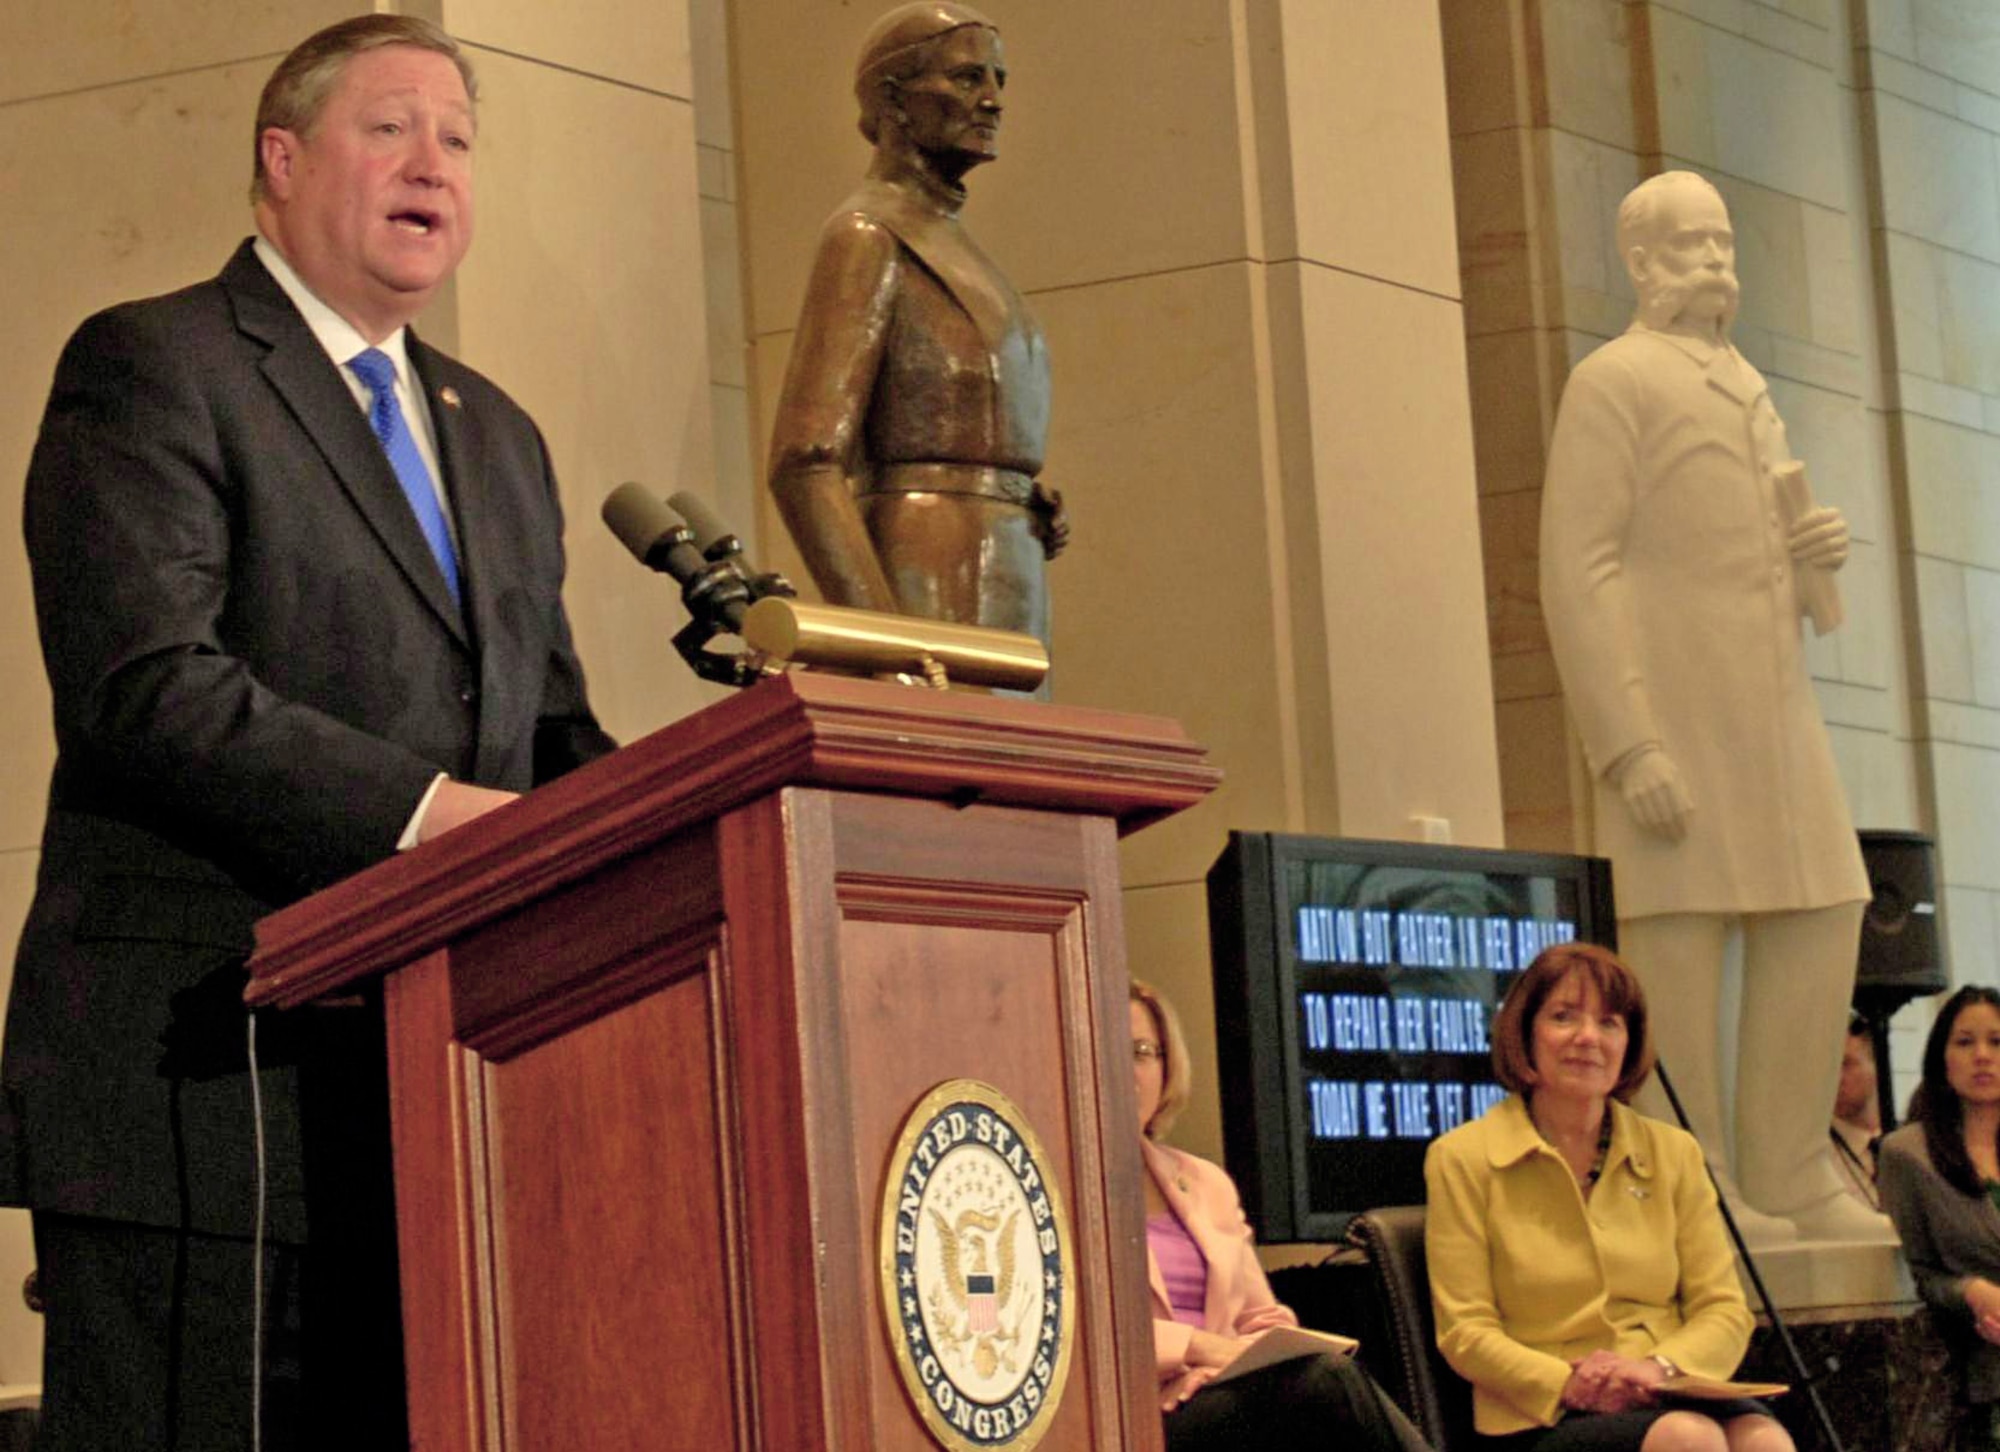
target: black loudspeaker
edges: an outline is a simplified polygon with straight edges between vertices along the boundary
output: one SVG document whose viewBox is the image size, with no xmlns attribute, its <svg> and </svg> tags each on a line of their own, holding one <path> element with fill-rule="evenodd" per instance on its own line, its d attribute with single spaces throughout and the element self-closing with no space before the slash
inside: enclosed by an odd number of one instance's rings
<svg viewBox="0 0 2000 1452">
<path fill-rule="evenodd" d="M 1866 911 L 1861 932 L 1856 986 L 1858 991 L 1887 991 L 1903 1000 L 1946 990 L 1950 985 L 1941 925 L 1934 842 L 1922 833 L 1868 829 L 1858 834 L 1873 895 Z"/>
</svg>

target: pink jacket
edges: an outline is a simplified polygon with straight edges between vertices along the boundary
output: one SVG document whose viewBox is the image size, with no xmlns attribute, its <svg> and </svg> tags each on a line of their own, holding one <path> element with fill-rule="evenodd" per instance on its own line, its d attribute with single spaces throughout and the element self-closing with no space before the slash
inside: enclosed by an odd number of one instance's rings
<svg viewBox="0 0 2000 1452">
<path fill-rule="evenodd" d="M 1203 1330 L 1248 1337 L 1276 1325 L 1298 1325 L 1295 1313 L 1277 1301 L 1254 1252 L 1253 1235 L 1244 1216 L 1236 1188 L 1223 1168 L 1196 1156 L 1142 1138 L 1144 1163 L 1170 1206 L 1202 1252 L 1208 1267 Z M 1156 1361 L 1163 1401 L 1180 1401 L 1213 1375 L 1210 1368 L 1190 1368 L 1185 1360 L 1195 1327 L 1173 1320 L 1162 1273 L 1148 1246 L 1148 1276 L 1153 1306 Z"/>
</svg>

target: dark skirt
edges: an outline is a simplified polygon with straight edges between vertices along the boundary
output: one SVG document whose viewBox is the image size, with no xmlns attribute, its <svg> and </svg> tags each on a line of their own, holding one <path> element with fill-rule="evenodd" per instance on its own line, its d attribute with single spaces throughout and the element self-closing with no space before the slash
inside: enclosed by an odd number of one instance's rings
<svg viewBox="0 0 2000 1452">
<path fill-rule="evenodd" d="M 1348 1358 L 1321 1355 L 1290 1360 L 1202 1390 L 1164 1418 L 1167 1452 L 1262 1452 L 1296 1446 L 1339 1447 L 1345 1452 L 1429 1452 L 1429 1445 L 1376 1383 Z"/>
</svg>

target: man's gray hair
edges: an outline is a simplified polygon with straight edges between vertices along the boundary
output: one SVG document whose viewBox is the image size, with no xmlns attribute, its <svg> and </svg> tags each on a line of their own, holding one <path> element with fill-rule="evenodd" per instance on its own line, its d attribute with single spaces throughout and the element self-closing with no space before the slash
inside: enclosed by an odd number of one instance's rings
<svg viewBox="0 0 2000 1452">
<path fill-rule="evenodd" d="M 310 134 L 349 61 L 365 52 L 391 46 L 410 46 L 443 55 L 452 60 L 462 77 L 469 101 L 477 102 L 477 81 L 470 59 L 453 37 L 429 20 L 405 15 L 365 14 L 329 26 L 302 41 L 279 64 L 265 84 L 260 98 L 253 137 L 253 180 L 250 193 L 253 203 L 264 198 L 267 183 L 260 138 L 273 126 L 302 136 Z"/>
</svg>

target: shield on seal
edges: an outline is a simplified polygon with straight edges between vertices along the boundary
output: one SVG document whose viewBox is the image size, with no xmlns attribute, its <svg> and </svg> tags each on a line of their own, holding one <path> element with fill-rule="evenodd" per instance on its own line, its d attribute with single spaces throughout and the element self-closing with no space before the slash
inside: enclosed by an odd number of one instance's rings
<svg viewBox="0 0 2000 1452">
<path fill-rule="evenodd" d="M 998 1329 L 997 1303 L 994 1275 L 973 1273 L 966 1276 L 968 1328 L 974 1335 L 992 1332 Z"/>
</svg>

